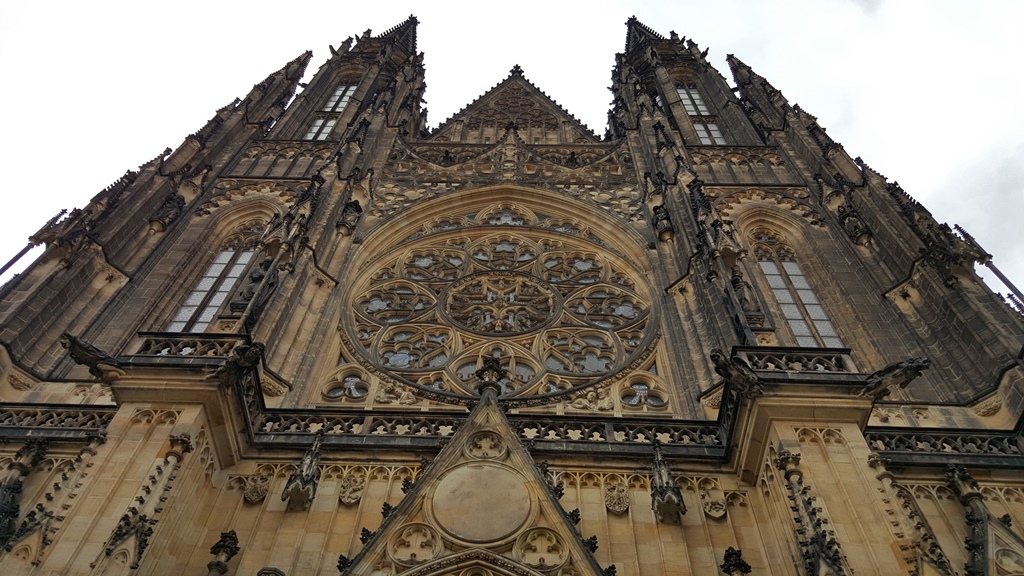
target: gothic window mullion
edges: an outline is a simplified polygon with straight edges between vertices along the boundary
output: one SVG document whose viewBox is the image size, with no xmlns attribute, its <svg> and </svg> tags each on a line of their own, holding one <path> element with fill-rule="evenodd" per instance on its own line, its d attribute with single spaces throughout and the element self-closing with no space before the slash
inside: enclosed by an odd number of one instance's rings
<svg viewBox="0 0 1024 576">
<path fill-rule="evenodd" d="M 305 140 L 325 140 L 329 137 L 337 122 L 337 117 L 324 117 L 322 118 L 316 118 L 310 126 L 303 138 Z"/>
<path fill-rule="evenodd" d="M 797 261 L 792 259 L 787 248 L 773 249 L 763 245 L 759 251 L 759 266 L 769 285 L 776 304 L 799 347 L 827 347 L 834 348 L 843 347 L 843 343 Z M 761 240 L 769 238 L 765 235 Z"/>
<path fill-rule="evenodd" d="M 256 252 L 253 248 L 238 250 L 230 248 L 221 251 L 207 269 L 167 327 L 167 332 L 204 332 L 226 306 L 230 295 L 238 286 L 240 280 Z"/>
</svg>

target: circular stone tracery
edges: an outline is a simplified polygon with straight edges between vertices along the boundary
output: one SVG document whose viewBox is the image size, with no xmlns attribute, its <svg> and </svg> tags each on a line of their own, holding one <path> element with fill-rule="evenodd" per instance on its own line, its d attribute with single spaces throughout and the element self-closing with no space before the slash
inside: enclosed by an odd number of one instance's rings
<svg viewBox="0 0 1024 576">
<path fill-rule="evenodd" d="M 415 236 L 376 259 L 352 281 L 347 298 L 350 303 L 341 331 L 349 351 L 384 377 L 412 386 L 434 397 L 460 401 L 476 395 L 477 372 L 486 357 L 497 357 L 504 371 L 501 396 L 509 401 L 562 396 L 620 374 L 651 350 L 654 337 L 653 300 L 643 274 L 606 247 L 579 236 L 517 224 L 490 223 L 482 213 L 485 224 Z"/>
<path fill-rule="evenodd" d="M 473 275 L 453 284 L 447 291 L 443 314 L 457 326 L 475 333 L 513 335 L 534 331 L 548 322 L 558 304 L 556 293 L 546 282 L 519 273 L 487 272 Z"/>
</svg>

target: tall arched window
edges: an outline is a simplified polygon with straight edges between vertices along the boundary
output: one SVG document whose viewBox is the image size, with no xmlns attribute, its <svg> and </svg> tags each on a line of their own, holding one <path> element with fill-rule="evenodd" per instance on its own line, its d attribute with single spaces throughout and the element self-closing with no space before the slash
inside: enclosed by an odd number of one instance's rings
<svg viewBox="0 0 1024 576">
<path fill-rule="evenodd" d="M 230 237 L 205 271 L 167 326 L 166 332 L 206 332 L 217 319 L 231 320 L 239 318 L 256 286 L 241 288 L 245 279 L 252 283 L 262 279 L 261 268 L 254 266 L 259 259 L 257 255 L 256 240 L 263 227 L 262 223 L 255 223 Z"/>
<path fill-rule="evenodd" d="M 759 228 L 752 232 L 751 237 L 754 243 L 754 253 L 760 268 L 764 274 L 771 289 L 774 299 L 798 345 L 802 347 L 844 347 L 842 342 L 796 259 L 793 251 L 779 234 L 764 228 Z"/>
</svg>

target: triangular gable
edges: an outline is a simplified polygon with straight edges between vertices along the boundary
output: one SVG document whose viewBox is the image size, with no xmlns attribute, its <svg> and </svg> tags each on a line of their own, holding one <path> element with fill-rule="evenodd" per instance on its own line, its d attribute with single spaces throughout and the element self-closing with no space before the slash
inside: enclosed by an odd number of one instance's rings
<svg viewBox="0 0 1024 576">
<path fill-rule="evenodd" d="M 344 566 L 343 574 L 350 576 L 368 576 L 381 570 L 395 575 L 422 576 L 449 572 L 453 567 L 480 564 L 507 576 L 601 576 L 602 571 L 566 513 L 557 502 L 546 480 L 497 405 L 493 389 L 489 389 L 462 426 L 423 473 L 402 501 L 389 513 L 379 529 L 366 541 L 364 549 Z"/>
<path fill-rule="evenodd" d="M 491 127 L 500 132 L 509 125 L 514 125 L 524 134 L 532 128 L 557 132 L 559 136 L 558 144 L 595 143 L 602 141 L 593 132 L 524 77 L 522 69 L 516 64 L 507 78 L 435 129 L 426 140 L 455 142 L 464 141 L 463 133 L 477 131 L 484 127 Z"/>
</svg>

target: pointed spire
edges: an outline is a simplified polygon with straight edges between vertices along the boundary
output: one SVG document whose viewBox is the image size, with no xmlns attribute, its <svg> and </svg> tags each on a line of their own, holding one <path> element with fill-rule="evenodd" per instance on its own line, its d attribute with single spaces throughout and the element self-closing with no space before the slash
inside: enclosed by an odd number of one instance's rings
<svg viewBox="0 0 1024 576">
<path fill-rule="evenodd" d="M 380 38 L 391 38 L 404 45 L 407 50 L 411 53 L 416 53 L 417 30 L 418 20 L 414 15 L 410 15 L 405 21 L 400 24 L 389 29 L 377 37 Z"/>
<path fill-rule="evenodd" d="M 665 40 L 665 38 L 650 28 L 639 21 L 635 16 L 631 16 L 626 22 L 627 32 L 625 51 L 627 53 L 640 44 L 653 40 Z"/>
<path fill-rule="evenodd" d="M 756 75 L 753 71 L 751 67 L 747 65 L 732 54 L 727 54 L 727 62 L 729 66 L 735 82 L 738 86 L 742 86 L 751 83 L 753 79 Z"/>
</svg>

